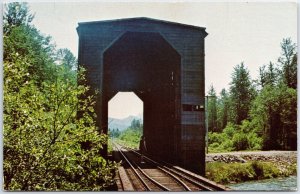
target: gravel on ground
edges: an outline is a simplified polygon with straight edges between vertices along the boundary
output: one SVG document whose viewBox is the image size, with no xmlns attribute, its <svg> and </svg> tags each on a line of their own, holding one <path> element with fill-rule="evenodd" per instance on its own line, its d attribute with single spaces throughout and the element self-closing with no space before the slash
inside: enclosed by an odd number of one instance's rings
<svg viewBox="0 0 300 194">
<path fill-rule="evenodd" d="M 238 152 L 218 153 L 212 153 L 206 154 L 206 162 L 212 162 L 216 161 L 228 163 L 237 162 L 244 162 L 242 163 L 249 161 L 264 161 L 277 162 L 282 163 L 280 162 L 289 163 L 293 163 L 297 162 L 297 151 L 241 151 L 243 152 Z"/>
</svg>

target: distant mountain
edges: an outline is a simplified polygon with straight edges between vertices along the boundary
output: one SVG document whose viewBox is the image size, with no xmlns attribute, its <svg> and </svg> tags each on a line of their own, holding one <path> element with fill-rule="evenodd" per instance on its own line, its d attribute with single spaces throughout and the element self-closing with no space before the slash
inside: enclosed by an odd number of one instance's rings
<svg viewBox="0 0 300 194">
<path fill-rule="evenodd" d="M 141 124 L 143 123 L 143 114 L 140 114 L 136 116 L 132 116 L 132 115 L 127 117 L 123 119 L 109 118 L 108 119 L 108 127 L 111 129 L 117 129 L 117 128 L 121 131 L 122 131 L 128 128 L 131 124 L 132 120 L 137 119 L 135 120 L 140 120 Z"/>
</svg>

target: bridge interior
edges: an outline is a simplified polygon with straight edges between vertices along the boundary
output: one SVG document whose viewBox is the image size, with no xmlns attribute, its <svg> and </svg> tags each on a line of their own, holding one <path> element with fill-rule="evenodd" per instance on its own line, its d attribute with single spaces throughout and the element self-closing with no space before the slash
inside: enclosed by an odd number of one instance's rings
<svg viewBox="0 0 300 194">
<path fill-rule="evenodd" d="M 177 155 L 179 147 L 180 137 L 180 71 L 181 56 L 176 51 L 159 33 L 149 32 L 126 32 L 108 47 L 103 54 L 103 82 L 102 111 L 102 125 L 107 126 L 108 114 L 108 103 L 111 98 L 119 92 L 133 92 L 144 102 L 144 135 L 146 138 L 148 153 L 162 159 L 173 162 L 177 160 Z"/>
</svg>

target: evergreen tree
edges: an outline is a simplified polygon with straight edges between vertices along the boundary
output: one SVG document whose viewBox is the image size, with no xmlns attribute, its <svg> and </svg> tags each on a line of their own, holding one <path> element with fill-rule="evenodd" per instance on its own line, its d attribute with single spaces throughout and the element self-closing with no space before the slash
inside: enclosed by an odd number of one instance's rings
<svg viewBox="0 0 300 194">
<path fill-rule="evenodd" d="M 140 120 L 136 119 L 133 119 L 131 123 L 131 124 L 130 128 L 133 129 L 135 129 L 136 130 L 141 128 Z"/>
<path fill-rule="evenodd" d="M 252 122 L 260 129 L 264 140 L 263 145 L 263 149 L 269 150 L 280 149 L 290 149 L 295 150 L 297 147 L 297 106 L 297 94 L 295 89 L 287 87 L 285 84 L 281 83 L 275 86 L 266 85 L 254 101 L 253 105 L 251 109 L 251 114 Z"/>
<path fill-rule="evenodd" d="M 234 70 L 232 74 L 232 81 L 230 84 L 230 94 L 231 108 L 233 115 L 234 123 L 236 124 L 240 124 L 243 120 L 248 118 L 249 111 L 251 106 L 251 102 L 254 98 L 255 94 L 255 91 L 250 78 L 249 72 L 243 63 L 240 64 L 234 67 Z"/>
<path fill-rule="evenodd" d="M 264 65 L 263 66 L 259 68 L 259 72 L 260 78 L 259 76 L 260 84 L 261 88 L 265 87 L 267 85 L 275 85 L 277 80 L 277 75 L 276 70 L 273 63 L 271 61 L 268 66 Z"/>
<path fill-rule="evenodd" d="M 220 131 L 219 130 L 217 124 L 217 99 L 215 90 L 212 84 L 211 86 L 208 93 L 208 126 L 208 130 L 212 132 Z"/>
<path fill-rule="evenodd" d="M 251 110 L 251 116 L 254 123 L 262 129 L 262 134 L 264 138 L 263 149 L 296 149 L 296 137 L 297 121 L 296 117 L 297 113 L 297 97 L 296 93 L 297 79 L 297 60 L 296 45 L 292 43 L 291 38 L 286 38 L 281 42 L 282 55 L 278 60 L 279 63 L 276 70 L 271 62 L 266 71 L 264 66 L 260 68 L 260 78 L 262 85 L 262 90 L 255 100 Z"/>
<path fill-rule="evenodd" d="M 291 39 L 289 38 L 285 38 L 287 39 L 283 39 L 282 44 L 281 42 L 282 55 L 283 56 L 279 57 L 278 61 L 281 67 L 280 69 L 282 74 L 282 79 L 287 86 L 296 89 L 297 87 L 297 48 L 296 44 L 292 43 Z"/>
<path fill-rule="evenodd" d="M 222 89 L 221 93 L 220 94 L 220 98 L 218 100 L 218 115 L 217 113 L 218 117 L 217 119 L 218 121 L 218 126 L 221 130 L 225 128 L 227 124 L 229 117 L 229 98 L 228 94 L 229 95 L 225 89 Z"/>
</svg>

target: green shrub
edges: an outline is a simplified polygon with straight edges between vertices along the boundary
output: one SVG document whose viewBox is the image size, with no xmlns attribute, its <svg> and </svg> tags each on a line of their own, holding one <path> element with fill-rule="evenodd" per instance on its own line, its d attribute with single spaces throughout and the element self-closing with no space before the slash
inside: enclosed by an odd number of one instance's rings
<svg viewBox="0 0 300 194">
<path fill-rule="evenodd" d="M 227 135 L 225 133 L 209 132 L 208 135 L 208 140 L 209 144 L 217 143 L 220 144 L 226 140 L 227 139 L 228 139 Z"/>
<path fill-rule="evenodd" d="M 259 136 L 255 133 L 253 132 L 249 132 L 247 136 L 248 136 L 249 145 L 249 149 L 254 150 L 261 150 L 262 148 L 263 138 L 261 137 L 257 137 Z"/>
<path fill-rule="evenodd" d="M 274 178 L 279 176 L 280 175 L 280 171 L 275 165 L 270 162 L 263 162 L 255 161 L 251 163 L 252 167 L 254 170 L 256 174 L 257 179 Z"/>
<path fill-rule="evenodd" d="M 206 168 L 206 174 L 207 178 L 219 183 L 223 183 L 235 182 L 239 182 L 249 180 L 253 180 L 255 176 L 255 173 L 250 163 L 228 163 L 230 164 L 219 162 L 213 162 L 211 163 L 207 163 Z"/>
<path fill-rule="evenodd" d="M 286 176 L 296 173 L 296 164 L 294 164 L 289 166 L 294 166 L 292 170 L 280 171 L 279 167 L 274 164 L 270 162 L 252 161 L 254 162 L 240 163 L 232 163 L 212 162 L 206 164 L 206 177 L 218 183 L 226 184 L 232 182 L 241 182 L 251 180 L 256 180 L 270 178 L 274 178 L 280 176 Z"/>
<path fill-rule="evenodd" d="M 224 150 L 229 151 L 233 151 L 233 142 L 231 138 L 229 138 L 221 144 L 221 149 Z"/>
<path fill-rule="evenodd" d="M 292 174 L 296 174 L 297 172 L 297 163 L 293 163 L 293 164 L 287 166 L 286 170 L 280 173 L 283 173 L 285 175 L 283 176 L 288 176 Z"/>
<path fill-rule="evenodd" d="M 234 137 L 232 136 L 236 133 L 237 129 L 237 126 L 231 123 L 228 123 L 226 127 L 224 128 L 223 133 L 224 133 L 228 136 L 226 137 Z"/>
<path fill-rule="evenodd" d="M 255 172 L 257 177 L 259 178 L 257 179 L 261 179 L 263 177 L 264 173 L 263 167 L 262 163 L 255 161 L 250 165 L 252 165 L 252 169 L 253 168 Z"/>
<path fill-rule="evenodd" d="M 242 132 L 238 132 L 240 133 L 235 133 L 232 140 L 233 142 L 233 146 L 234 150 L 238 151 L 241 150 L 245 150 L 249 148 L 249 143 L 248 139 L 247 134 L 246 134 Z"/>
<path fill-rule="evenodd" d="M 252 122 L 250 122 L 246 120 L 244 120 L 241 125 L 238 126 L 233 124 L 229 123 L 223 131 L 222 133 L 210 132 L 208 134 L 209 148 L 209 152 L 226 152 L 236 150 L 236 151 L 243 150 L 260 150 L 262 147 L 263 142 L 263 138 L 258 136 L 258 134 L 254 131 L 258 131 L 253 126 Z"/>
</svg>

